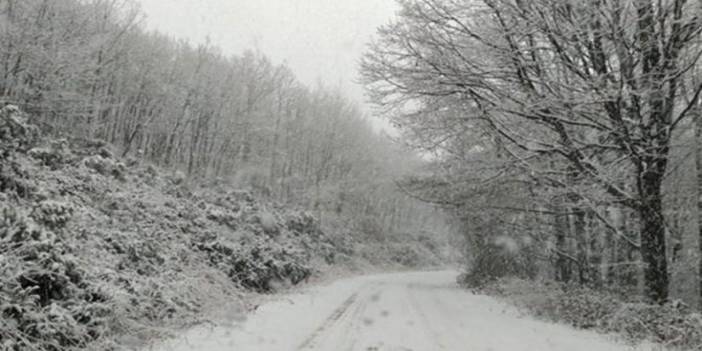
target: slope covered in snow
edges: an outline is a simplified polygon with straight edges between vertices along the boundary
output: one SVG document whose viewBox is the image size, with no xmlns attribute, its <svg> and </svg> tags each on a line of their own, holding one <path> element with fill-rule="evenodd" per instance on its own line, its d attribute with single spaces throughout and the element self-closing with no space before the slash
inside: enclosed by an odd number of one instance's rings
<svg viewBox="0 0 702 351">
<path fill-rule="evenodd" d="M 234 314 L 245 305 L 242 298 L 246 292 L 268 293 L 304 282 L 311 277 L 333 267 L 346 267 L 364 260 L 349 240 L 353 235 L 335 237 L 323 230 L 316 218 L 303 209 L 293 208 L 233 187 L 225 181 L 194 182 L 178 171 L 157 168 L 143 160 L 119 158 L 111 145 L 96 140 L 43 138 L 16 107 L 0 109 L 0 318 L 0 350 L 133 350 L 144 341 L 211 318 L 226 309 Z M 368 245 L 377 257 L 390 259 L 406 251 L 386 252 Z"/>
</svg>

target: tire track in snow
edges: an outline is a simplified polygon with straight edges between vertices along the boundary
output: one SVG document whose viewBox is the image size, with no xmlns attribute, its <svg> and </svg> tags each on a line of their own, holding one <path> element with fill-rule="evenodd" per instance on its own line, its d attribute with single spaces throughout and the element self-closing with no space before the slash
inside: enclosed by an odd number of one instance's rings
<svg viewBox="0 0 702 351">
<path fill-rule="evenodd" d="M 315 346 L 315 342 L 319 337 L 323 336 L 326 331 L 330 329 L 346 314 L 349 309 L 357 300 L 359 295 L 359 291 L 356 291 L 331 313 L 331 315 L 300 344 L 297 348 L 297 350 L 310 350 Z"/>
<path fill-rule="evenodd" d="M 447 350 L 447 346 L 443 342 L 441 335 L 436 329 L 434 324 L 430 319 L 428 315 L 422 306 L 418 299 L 417 292 L 411 283 L 406 286 L 406 290 L 410 308 L 417 313 L 420 317 L 420 323 L 425 327 L 421 329 L 424 330 L 426 334 L 430 336 L 436 344 L 437 350 Z"/>
<path fill-rule="evenodd" d="M 342 334 L 343 336 L 343 342 L 339 343 L 339 347 L 346 345 L 344 349 L 346 351 L 354 351 L 359 340 L 358 340 L 357 336 L 361 329 L 360 321 L 362 320 L 363 313 L 366 309 L 369 303 L 369 299 L 367 295 L 366 297 L 359 299 L 355 302 L 355 307 L 352 312 L 346 315 L 343 322 L 341 321 L 333 325 L 340 328 L 343 333 L 345 327 L 347 332 Z M 347 325 L 342 325 L 345 321 Z"/>
</svg>

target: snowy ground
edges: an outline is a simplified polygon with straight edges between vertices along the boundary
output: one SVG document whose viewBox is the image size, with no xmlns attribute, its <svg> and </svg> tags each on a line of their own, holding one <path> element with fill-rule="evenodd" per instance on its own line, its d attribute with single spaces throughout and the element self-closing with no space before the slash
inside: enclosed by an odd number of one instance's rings
<svg viewBox="0 0 702 351">
<path fill-rule="evenodd" d="M 456 272 L 418 272 L 367 276 L 343 280 L 325 286 L 312 288 L 304 292 L 285 296 L 262 305 L 245 320 L 237 325 L 213 328 L 203 327 L 194 329 L 180 337 L 150 349 L 158 351 L 289 351 L 301 350 L 332 351 L 436 351 L 440 350 L 461 351 L 546 351 L 550 350 L 577 351 L 652 350 L 651 346 L 634 348 L 618 344 L 603 336 L 522 317 L 512 308 L 489 297 L 473 295 L 455 285 Z"/>
</svg>

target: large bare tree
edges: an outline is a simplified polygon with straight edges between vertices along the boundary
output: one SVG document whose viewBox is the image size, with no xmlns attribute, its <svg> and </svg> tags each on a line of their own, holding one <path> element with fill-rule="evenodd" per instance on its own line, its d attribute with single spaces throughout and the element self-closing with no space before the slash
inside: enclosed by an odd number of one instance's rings
<svg viewBox="0 0 702 351">
<path fill-rule="evenodd" d="M 554 159 L 561 164 L 569 176 L 597 187 L 609 202 L 628 207 L 638 213 L 646 295 L 653 301 L 663 301 L 669 296 L 662 186 L 668 165 L 672 134 L 682 121 L 692 116 L 693 104 L 702 92 L 702 84 L 683 90 L 681 84 L 702 55 L 700 44 L 702 2 L 682 0 L 533 0 L 403 0 L 399 20 L 379 31 L 380 38 L 370 50 L 362 65 L 363 76 L 375 101 L 393 111 L 398 124 L 408 124 L 418 130 L 436 125 L 435 121 L 421 118 L 443 104 L 457 106 L 465 112 L 465 125 L 481 126 L 502 140 L 513 157 L 529 162 L 531 156 Z M 572 200 L 588 202 L 597 201 L 586 192 L 580 192 Z M 544 177 L 550 176 L 545 172 L 537 173 Z"/>
</svg>

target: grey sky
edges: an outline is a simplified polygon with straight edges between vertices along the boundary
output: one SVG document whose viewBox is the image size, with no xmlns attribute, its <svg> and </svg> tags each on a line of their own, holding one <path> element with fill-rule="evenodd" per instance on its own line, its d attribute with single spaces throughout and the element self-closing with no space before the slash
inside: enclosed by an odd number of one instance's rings
<svg viewBox="0 0 702 351">
<path fill-rule="evenodd" d="M 330 87 L 339 87 L 351 98 L 359 102 L 364 101 L 362 88 L 353 82 L 357 79 L 358 61 L 367 44 L 379 26 L 389 22 L 396 10 L 395 0 L 139 0 L 147 17 L 147 26 L 195 42 L 202 42 L 209 36 L 212 43 L 222 48 L 225 54 L 239 53 L 246 49 L 258 48 L 276 63 L 287 62 L 301 81 L 312 87 L 319 81 Z"/>
</svg>

